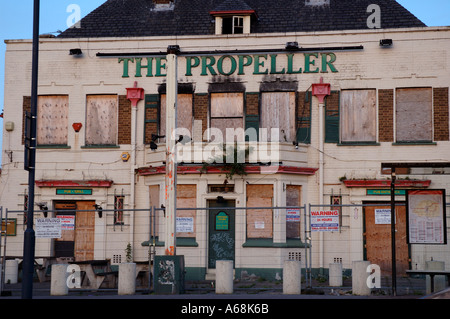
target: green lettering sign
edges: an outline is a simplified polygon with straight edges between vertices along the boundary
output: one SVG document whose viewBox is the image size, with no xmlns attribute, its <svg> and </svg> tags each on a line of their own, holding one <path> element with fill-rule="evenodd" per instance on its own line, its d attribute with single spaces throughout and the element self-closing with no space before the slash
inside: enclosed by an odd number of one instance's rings
<svg viewBox="0 0 450 319">
<path fill-rule="evenodd" d="M 57 189 L 56 192 L 57 195 L 92 195 L 92 189 Z"/>
<path fill-rule="evenodd" d="M 228 230 L 229 228 L 229 216 L 224 212 L 219 212 L 216 216 L 216 225 L 215 229 L 218 230 Z"/>
<path fill-rule="evenodd" d="M 271 54 L 239 55 L 235 56 L 231 55 L 225 55 L 217 57 L 213 56 L 185 56 L 186 66 L 185 76 L 193 76 L 194 70 L 197 69 L 201 76 L 214 76 L 218 75 L 231 76 L 235 74 L 240 75 L 245 75 L 248 67 L 252 67 L 254 75 L 281 74 L 297 74 L 326 73 L 330 72 L 335 73 L 339 72 L 334 64 L 338 57 L 333 53 L 323 53 L 313 52 L 302 54 L 288 53 L 284 55 L 280 54 Z M 162 77 L 166 76 L 166 57 L 149 57 L 145 58 L 139 57 L 118 58 L 118 63 L 123 65 L 122 77 L 126 78 L 130 77 L 130 63 L 135 63 L 135 77 L 141 77 L 145 75 L 147 77 Z"/>
</svg>

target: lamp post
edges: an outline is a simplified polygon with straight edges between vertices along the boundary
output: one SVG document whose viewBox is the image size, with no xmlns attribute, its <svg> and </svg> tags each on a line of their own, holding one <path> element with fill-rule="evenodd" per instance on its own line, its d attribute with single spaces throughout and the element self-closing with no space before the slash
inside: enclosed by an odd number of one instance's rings
<svg viewBox="0 0 450 319">
<path fill-rule="evenodd" d="M 37 108 L 38 94 L 38 69 L 39 47 L 39 24 L 40 4 L 40 0 L 34 0 L 33 29 L 32 62 L 32 77 L 31 100 L 31 113 L 29 117 L 29 139 L 25 144 L 25 168 L 29 173 L 28 184 L 29 192 L 28 197 L 27 226 L 24 236 L 23 265 L 23 276 L 22 299 L 32 299 L 35 249 L 35 233 L 33 228 L 34 212 L 34 199 L 35 177 L 36 147 Z"/>
</svg>

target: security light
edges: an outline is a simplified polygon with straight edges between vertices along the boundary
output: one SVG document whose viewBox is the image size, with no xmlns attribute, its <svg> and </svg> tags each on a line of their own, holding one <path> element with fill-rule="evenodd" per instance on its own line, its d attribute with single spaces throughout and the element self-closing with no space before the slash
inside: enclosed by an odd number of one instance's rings
<svg viewBox="0 0 450 319">
<path fill-rule="evenodd" d="M 81 49 L 77 48 L 78 49 L 70 49 L 69 54 L 75 56 L 81 56 L 83 53 Z"/>
<path fill-rule="evenodd" d="M 385 47 L 392 46 L 393 42 L 393 40 L 391 39 L 384 39 L 380 40 L 380 46 Z"/>
</svg>

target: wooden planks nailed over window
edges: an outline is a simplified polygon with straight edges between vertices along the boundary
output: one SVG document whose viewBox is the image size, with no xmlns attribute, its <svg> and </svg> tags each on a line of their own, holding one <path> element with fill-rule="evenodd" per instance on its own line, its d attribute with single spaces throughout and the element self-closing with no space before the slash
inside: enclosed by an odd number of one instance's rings
<svg viewBox="0 0 450 319">
<path fill-rule="evenodd" d="M 376 90 L 345 90 L 341 91 L 341 142 L 376 142 Z"/>
<path fill-rule="evenodd" d="M 292 142 L 296 140 L 296 109 L 295 105 L 296 101 L 295 92 L 264 92 L 261 99 L 262 127 L 267 129 L 268 141 L 279 142 Z M 277 139 L 273 136 L 271 136 L 271 129 L 278 129 L 279 138 Z"/>
<path fill-rule="evenodd" d="M 177 121 L 176 125 L 177 129 L 177 133 L 184 135 L 188 133 L 188 131 L 192 138 L 193 103 L 193 98 L 192 94 L 178 94 L 177 99 Z M 161 97 L 160 116 L 160 135 L 165 136 L 166 134 L 166 95 L 162 93 Z M 165 138 L 160 138 L 159 142 L 163 143 L 167 140 Z"/>
</svg>

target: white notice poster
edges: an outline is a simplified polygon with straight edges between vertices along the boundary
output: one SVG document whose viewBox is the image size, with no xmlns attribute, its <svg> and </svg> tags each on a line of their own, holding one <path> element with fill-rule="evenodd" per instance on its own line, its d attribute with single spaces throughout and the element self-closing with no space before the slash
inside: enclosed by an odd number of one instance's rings
<svg viewBox="0 0 450 319">
<path fill-rule="evenodd" d="M 38 238 L 61 238 L 61 219 L 57 218 L 38 218 L 36 219 L 35 220 L 35 237 Z"/>
<path fill-rule="evenodd" d="M 408 242 L 412 244 L 446 244 L 446 223 L 445 200 L 445 190 L 408 190 L 407 195 L 408 230 Z"/>
<path fill-rule="evenodd" d="M 329 210 L 325 211 L 311 211 L 311 232 L 322 232 L 335 231 L 339 231 L 339 210 Z"/>
<path fill-rule="evenodd" d="M 375 224 L 391 224 L 391 209 L 375 209 Z"/>
<path fill-rule="evenodd" d="M 194 218 L 192 217 L 177 217 L 176 220 L 176 231 L 179 232 L 187 233 L 188 232 L 194 232 Z"/>
</svg>

